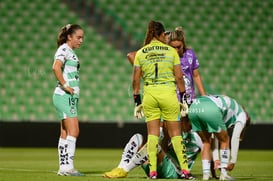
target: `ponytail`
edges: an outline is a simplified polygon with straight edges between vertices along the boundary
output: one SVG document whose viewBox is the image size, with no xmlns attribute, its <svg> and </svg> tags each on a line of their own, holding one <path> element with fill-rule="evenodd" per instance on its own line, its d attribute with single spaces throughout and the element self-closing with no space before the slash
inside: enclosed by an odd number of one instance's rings
<svg viewBox="0 0 273 181">
<path fill-rule="evenodd" d="M 148 28 L 146 32 L 146 36 L 144 41 L 144 45 L 146 45 L 150 43 L 153 38 L 157 38 L 158 39 L 161 34 L 165 32 L 165 29 L 162 23 L 158 22 L 152 20 L 152 21 L 149 22 Z"/>
<path fill-rule="evenodd" d="M 69 35 L 73 34 L 76 30 L 81 29 L 82 29 L 80 25 L 74 24 L 67 24 L 66 26 L 62 27 L 62 28 L 58 35 L 57 42 L 57 47 L 58 47 L 67 42 L 68 38 L 68 34 Z"/>
</svg>

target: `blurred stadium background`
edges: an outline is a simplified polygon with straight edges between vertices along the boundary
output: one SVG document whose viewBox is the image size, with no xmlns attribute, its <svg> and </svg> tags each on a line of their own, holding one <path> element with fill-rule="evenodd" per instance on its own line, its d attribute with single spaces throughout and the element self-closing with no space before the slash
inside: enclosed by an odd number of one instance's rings
<svg viewBox="0 0 273 181">
<path fill-rule="evenodd" d="M 37 0 L 33 1 L 25 0 L 0 0 L 0 30 L 1 47 L 0 51 L 1 105 L 0 122 L 57 122 L 57 115 L 52 104 L 52 94 L 56 81 L 51 69 L 54 54 L 56 50 L 56 40 L 58 32 L 63 25 L 70 23 L 81 24 L 85 31 L 85 40 L 83 46 L 76 51 L 81 61 L 81 93 L 79 117 L 80 121 L 85 122 L 111 123 L 116 122 L 124 123 L 141 122 L 134 119 L 132 115 L 133 107 L 133 100 L 131 94 L 131 76 L 132 68 L 126 58 L 126 54 L 141 47 L 145 35 L 147 24 L 151 19 L 163 22 L 167 30 L 172 30 L 179 25 L 185 29 L 187 44 L 193 48 L 197 55 L 201 66 L 199 70 L 201 74 L 208 93 L 226 94 L 236 99 L 248 109 L 253 119 L 253 123 L 266 124 L 273 123 L 273 78 L 273 47 L 273 40 L 272 36 L 273 28 L 273 1 L 247 1 L 243 0 L 231 1 L 217 0 L 205 1 L 201 0 L 193 1 L 183 0 L 179 1 L 165 0 L 66 0 Z"/>
</svg>

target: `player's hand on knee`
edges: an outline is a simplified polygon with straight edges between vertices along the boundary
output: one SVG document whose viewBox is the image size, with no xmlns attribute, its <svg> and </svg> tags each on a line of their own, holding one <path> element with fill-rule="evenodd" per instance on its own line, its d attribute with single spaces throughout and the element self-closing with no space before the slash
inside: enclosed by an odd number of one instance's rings
<svg viewBox="0 0 273 181">
<path fill-rule="evenodd" d="M 135 118 L 140 119 L 144 117 L 143 109 L 142 104 L 138 104 L 140 105 L 136 105 L 134 109 L 134 117 L 137 117 Z"/>
</svg>

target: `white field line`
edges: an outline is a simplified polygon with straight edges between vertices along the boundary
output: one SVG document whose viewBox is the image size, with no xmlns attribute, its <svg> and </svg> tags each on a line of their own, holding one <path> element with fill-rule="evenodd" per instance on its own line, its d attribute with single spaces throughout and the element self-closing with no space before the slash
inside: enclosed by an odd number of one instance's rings
<svg viewBox="0 0 273 181">
<path fill-rule="evenodd" d="M 39 172 L 48 173 L 52 173 L 57 174 L 57 171 L 41 170 L 23 169 L 25 168 L 8 168 L 0 167 L 0 172 L 3 171 L 10 171 L 25 172 Z M 103 175 L 101 174 L 92 174 L 91 172 L 91 175 L 96 177 L 100 177 Z M 90 174 L 85 174 L 88 175 Z"/>
<path fill-rule="evenodd" d="M 28 172 L 40 172 L 53 173 L 57 173 L 57 171 L 53 171 L 43 170 L 35 170 L 31 169 L 17 168 L 10 168 L 0 167 L 0 171 L 3 170 L 9 171 L 13 171 Z"/>
</svg>

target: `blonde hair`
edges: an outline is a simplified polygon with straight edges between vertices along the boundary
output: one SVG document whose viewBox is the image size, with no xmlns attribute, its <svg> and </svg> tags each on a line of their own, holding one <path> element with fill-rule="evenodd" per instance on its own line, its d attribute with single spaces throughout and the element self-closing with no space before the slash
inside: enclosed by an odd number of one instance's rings
<svg viewBox="0 0 273 181">
<path fill-rule="evenodd" d="M 180 26 L 178 27 L 177 28 L 176 26 L 175 31 L 170 32 L 169 36 L 168 34 L 168 38 L 167 40 L 168 44 L 173 41 L 181 41 L 183 45 L 184 50 L 188 49 L 187 45 L 186 47 L 184 32 L 182 27 Z"/>
</svg>

